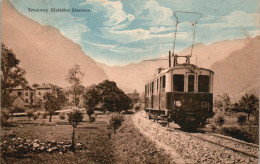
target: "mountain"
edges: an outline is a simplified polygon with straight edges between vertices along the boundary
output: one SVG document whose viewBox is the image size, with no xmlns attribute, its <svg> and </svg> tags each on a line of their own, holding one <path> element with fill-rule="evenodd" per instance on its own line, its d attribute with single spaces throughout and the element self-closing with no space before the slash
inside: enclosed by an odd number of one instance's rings
<svg viewBox="0 0 260 164">
<path fill-rule="evenodd" d="M 98 65 L 103 68 L 106 73 L 107 74 L 109 79 L 115 81 L 119 87 L 123 89 L 126 92 L 132 92 L 136 89 L 139 92 L 144 92 L 144 86 L 147 81 L 147 80 L 151 79 L 157 68 L 160 67 L 167 65 L 168 61 L 143 61 L 139 63 L 133 63 L 126 66 L 108 66 L 104 64 L 99 63 Z"/>
<path fill-rule="evenodd" d="M 104 64 L 97 64 L 102 67 L 108 76 L 108 78 L 117 82 L 118 86 L 122 88 L 127 92 L 132 92 L 135 88 L 139 92 L 144 92 L 144 86 L 146 82 L 152 78 L 157 68 L 161 67 L 166 68 L 168 67 L 168 60 L 157 60 L 153 61 L 143 61 L 139 63 L 134 63 L 124 66 L 108 66 Z M 211 67 L 213 63 L 224 60 L 226 58 L 234 51 L 239 51 L 253 40 L 249 38 L 247 39 L 242 39 L 230 40 L 218 42 L 213 43 L 209 45 L 198 44 L 194 46 L 193 55 L 191 59 L 191 63 L 196 63 L 196 55 L 197 57 L 197 65 L 201 67 L 207 68 Z M 176 54 L 180 55 L 188 55 L 190 52 L 190 48 Z M 169 59 L 165 56 L 159 59 Z M 167 54 L 167 49 L 166 52 Z"/>
<path fill-rule="evenodd" d="M 223 93 L 228 93 L 232 101 L 236 101 L 240 99 L 243 94 L 247 93 L 251 93 L 259 95 L 259 59 L 260 49 L 259 45 L 260 41 L 260 37 L 259 36 L 250 40 L 250 42 L 244 47 L 239 50 L 233 52 L 227 57 L 223 60 L 219 61 L 212 65 L 211 69 L 215 72 L 214 81 L 214 91 L 215 95 Z"/>
<path fill-rule="evenodd" d="M 89 56 L 85 55 L 80 46 L 64 36 L 56 29 L 52 27 L 42 25 L 37 22 L 30 19 L 18 12 L 9 1 L 4 0 L 1 4 L 1 40 L 7 47 L 12 49 L 20 61 L 20 66 L 26 70 L 26 78 L 30 84 L 47 82 L 62 86 L 66 86 L 69 85 L 65 78 L 69 69 L 75 64 L 80 65 L 81 71 L 85 73 L 83 80 L 83 85 L 88 85 L 100 82 L 105 79 L 107 79 L 107 75 Z"/>
</svg>

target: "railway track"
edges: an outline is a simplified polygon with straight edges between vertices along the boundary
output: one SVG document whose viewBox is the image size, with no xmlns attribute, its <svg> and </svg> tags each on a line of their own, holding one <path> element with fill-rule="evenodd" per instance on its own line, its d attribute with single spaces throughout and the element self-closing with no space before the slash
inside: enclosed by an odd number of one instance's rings
<svg viewBox="0 0 260 164">
<path fill-rule="evenodd" d="M 204 133 L 206 134 L 200 133 L 190 133 L 175 129 L 172 131 L 177 131 L 196 138 L 201 140 L 215 145 L 220 146 L 233 151 L 253 158 L 258 159 L 259 157 L 258 153 L 259 151 L 258 145 L 247 143 L 245 143 L 245 142 L 232 139 L 226 137 L 213 134 L 209 133 Z"/>
<path fill-rule="evenodd" d="M 242 141 L 237 139 L 232 138 L 218 134 L 210 133 L 191 133 L 176 129 L 172 130 L 173 129 L 166 129 L 169 131 L 177 131 L 183 133 L 192 137 L 194 137 L 203 141 L 208 142 L 215 145 L 220 146 L 233 151 L 247 156 L 252 157 L 256 159 L 259 159 L 259 145 Z M 164 127 L 167 123 L 164 121 L 159 121 L 158 123 L 163 126 L 164 124 Z"/>
<path fill-rule="evenodd" d="M 154 138 L 157 143 L 161 143 L 165 145 L 170 148 L 177 153 L 184 159 L 191 160 L 187 163 L 258 163 L 259 159 L 258 156 L 259 150 L 258 145 L 253 144 L 245 142 L 226 136 L 208 133 L 195 132 L 186 132 L 179 129 L 175 129 L 171 128 L 163 127 L 158 123 L 150 119 L 149 118 L 148 114 L 144 112 L 140 112 L 140 114 L 135 115 L 133 120 L 138 127 L 148 134 Z M 163 121 L 160 122 L 163 123 Z"/>
</svg>

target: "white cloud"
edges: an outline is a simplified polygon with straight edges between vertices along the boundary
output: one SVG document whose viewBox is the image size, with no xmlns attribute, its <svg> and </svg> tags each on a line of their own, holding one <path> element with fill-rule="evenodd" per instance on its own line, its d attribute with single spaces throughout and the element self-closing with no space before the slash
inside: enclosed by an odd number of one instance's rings
<svg viewBox="0 0 260 164">
<path fill-rule="evenodd" d="M 130 52 L 135 53 L 148 52 L 153 50 L 153 46 L 147 46 L 149 47 L 141 48 L 136 48 L 122 47 L 117 47 L 114 49 L 109 49 L 114 52 L 119 52 L 123 53 L 128 52 L 126 53 Z"/>
<path fill-rule="evenodd" d="M 98 47 L 107 48 L 115 48 L 115 45 L 109 45 L 98 43 L 91 42 L 89 41 L 84 41 L 90 44 Z"/>
<path fill-rule="evenodd" d="M 113 39 L 119 42 L 124 43 L 129 43 L 134 42 L 140 40 L 149 38 L 150 32 L 148 30 L 140 29 L 131 30 L 117 31 L 112 31 L 114 30 L 107 31 L 107 29 L 103 30 L 103 33 L 106 38 Z"/>
<path fill-rule="evenodd" d="M 131 21 L 135 18 L 130 15 L 126 15 L 122 8 L 122 3 L 119 1 L 98 0 L 88 0 L 85 2 L 80 4 L 80 6 L 88 4 L 93 4 L 94 9 L 92 10 L 95 12 L 104 11 L 107 13 L 104 16 L 108 18 L 108 20 L 104 22 L 104 25 L 107 26 L 112 26 L 119 25 L 119 24 L 127 19 L 131 20 Z"/>
<path fill-rule="evenodd" d="M 172 31 L 173 33 L 174 29 L 173 27 L 150 27 L 150 32 L 153 33 L 158 33 L 168 31 Z"/>
<path fill-rule="evenodd" d="M 115 26 L 112 27 L 111 30 L 123 30 L 124 29 L 135 19 L 134 15 L 130 14 L 128 14 L 127 17 L 128 21 L 127 21 L 123 24 L 122 24 Z"/>
<path fill-rule="evenodd" d="M 149 25 L 173 25 L 173 20 L 171 18 L 172 14 L 173 16 L 171 9 L 169 8 L 164 7 L 160 6 L 158 2 L 151 0 L 153 1 L 147 1 L 143 9 L 147 9 L 148 11 L 148 15 L 141 17 L 144 19 L 146 19 L 150 21 Z"/>
<path fill-rule="evenodd" d="M 215 18 L 215 21 L 212 23 L 206 24 L 200 25 L 203 26 L 213 28 L 227 28 L 244 27 L 248 27 L 253 26 L 258 27 L 259 25 L 259 14 L 257 13 L 247 13 L 243 11 L 235 11 L 230 14 L 231 15 L 221 17 L 219 18 Z"/>
<path fill-rule="evenodd" d="M 127 17 L 130 22 L 134 20 L 135 18 L 135 16 L 131 14 L 128 14 Z"/>
<path fill-rule="evenodd" d="M 230 15 L 223 18 L 227 20 L 227 23 L 228 27 L 234 27 L 245 26 L 243 27 L 248 26 L 258 26 L 259 14 L 257 13 L 247 13 L 243 11 L 235 11 Z"/>
</svg>

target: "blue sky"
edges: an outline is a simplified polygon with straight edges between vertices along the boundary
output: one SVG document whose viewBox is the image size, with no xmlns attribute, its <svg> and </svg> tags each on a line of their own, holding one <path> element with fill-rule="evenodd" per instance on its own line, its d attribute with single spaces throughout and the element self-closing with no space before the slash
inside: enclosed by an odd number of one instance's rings
<svg viewBox="0 0 260 164">
<path fill-rule="evenodd" d="M 10 0 L 11 2 L 18 11 L 41 24 L 55 27 L 65 36 L 81 46 L 83 51 L 95 60 L 110 65 L 125 65 L 134 62 L 139 62 L 145 59 L 149 59 L 167 55 L 169 50 L 172 50 L 176 19 L 173 15 L 175 11 L 185 11 L 202 12 L 202 17 L 198 20 L 195 43 L 209 44 L 218 41 L 252 37 L 259 35 L 259 21 L 258 0 L 156 0 L 134 0 L 128 1 L 124 0 L 120 1 L 110 0 L 36 0 Z M 196 15 L 187 15 L 179 14 L 180 22 L 177 35 L 175 53 L 190 46 L 192 39 L 192 31 L 194 27 L 191 22 L 197 18 Z M 67 8 L 65 9 L 79 8 L 90 9 L 91 12 L 46 12 L 28 12 L 28 8 L 42 9 L 45 8 Z"/>
</svg>

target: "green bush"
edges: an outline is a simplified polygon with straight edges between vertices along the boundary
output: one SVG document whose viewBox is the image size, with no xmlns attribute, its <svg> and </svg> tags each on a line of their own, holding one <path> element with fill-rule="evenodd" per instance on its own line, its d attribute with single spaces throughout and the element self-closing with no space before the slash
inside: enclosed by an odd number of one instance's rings
<svg viewBox="0 0 260 164">
<path fill-rule="evenodd" d="M 66 117 L 64 112 L 60 112 L 59 114 L 59 118 L 62 120 L 66 119 L 64 118 Z"/>
<path fill-rule="evenodd" d="M 37 115 L 40 116 L 42 114 L 39 112 L 37 112 Z"/>
<path fill-rule="evenodd" d="M 224 116 L 219 115 L 219 116 L 216 117 L 215 122 L 218 126 L 222 127 L 222 126 L 225 122 Z"/>
<path fill-rule="evenodd" d="M 238 116 L 237 117 L 237 123 L 241 126 L 243 126 L 245 124 L 246 120 L 246 116 L 244 115 L 240 115 Z"/>
<path fill-rule="evenodd" d="M 90 120 L 91 124 L 93 122 L 95 122 L 96 118 L 92 116 L 91 115 Z"/>
<path fill-rule="evenodd" d="M 39 117 L 38 113 L 33 113 L 33 116 L 32 116 L 34 120 L 37 120 Z"/>
<path fill-rule="evenodd" d="M 227 128 L 225 127 L 220 130 L 222 130 L 222 134 L 230 136 L 235 138 L 238 139 L 248 142 L 254 142 L 252 143 L 256 142 L 256 141 L 258 137 L 254 136 L 253 133 L 251 133 L 244 129 L 239 129 L 235 127 L 233 127 Z"/>
<path fill-rule="evenodd" d="M 116 129 L 118 129 L 122 124 L 124 120 L 124 116 L 121 114 L 117 113 L 113 113 L 113 115 L 112 113 L 109 119 L 109 126 L 112 127 L 113 127 L 114 131 L 114 133 L 116 133 Z"/>
<path fill-rule="evenodd" d="M 14 113 L 24 113 L 25 112 L 25 108 L 16 106 L 15 108 L 14 106 Z"/>
<path fill-rule="evenodd" d="M 216 128 L 216 126 L 212 124 L 211 127 L 212 132 L 215 132 Z"/>
<path fill-rule="evenodd" d="M 45 112 L 42 114 L 42 118 L 45 119 L 47 118 L 48 114 L 49 113 Z"/>
<path fill-rule="evenodd" d="M 9 111 L 6 109 L 2 109 L 1 112 L 1 126 L 6 126 L 7 124 L 7 120 L 8 120 L 10 116 L 9 115 Z"/>
<path fill-rule="evenodd" d="M 71 148 L 74 152 L 75 151 L 74 147 L 75 143 L 74 145 L 75 142 L 74 139 L 75 141 L 75 127 L 76 129 L 79 123 L 80 122 L 82 121 L 84 116 L 83 117 L 83 113 L 79 110 L 77 109 L 75 110 L 74 110 L 70 112 L 67 114 L 69 123 L 73 126 L 72 139 L 72 143 Z"/>
<path fill-rule="evenodd" d="M 91 118 L 91 115 L 94 114 L 94 110 L 89 108 L 87 108 L 86 110 L 86 114 L 90 117 L 88 118 Z"/>
<path fill-rule="evenodd" d="M 77 125 L 77 123 L 82 121 L 83 119 L 83 113 L 79 110 L 74 110 L 72 111 L 67 114 L 68 118 L 68 120 L 71 124 L 76 123 Z"/>
<path fill-rule="evenodd" d="M 135 107 L 135 110 L 138 111 L 141 109 L 141 105 L 140 107 L 139 105 Z"/>
<path fill-rule="evenodd" d="M 33 114 L 34 114 L 32 110 L 28 110 L 27 109 L 26 114 L 29 119 L 29 121 L 32 116 L 33 118 Z"/>
</svg>

